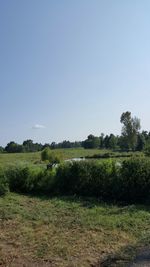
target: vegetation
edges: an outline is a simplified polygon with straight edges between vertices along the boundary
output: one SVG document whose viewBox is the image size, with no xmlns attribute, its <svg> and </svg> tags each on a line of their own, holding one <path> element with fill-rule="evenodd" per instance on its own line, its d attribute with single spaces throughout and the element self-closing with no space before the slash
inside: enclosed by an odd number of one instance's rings
<svg viewBox="0 0 150 267">
<path fill-rule="evenodd" d="M 150 133 L 144 131 L 140 133 L 140 122 L 138 118 L 132 117 L 130 112 L 126 112 L 121 115 L 121 122 L 123 126 L 121 136 L 106 135 L 95 136 L 91 134 L 83 142 L 71 142 L 67 141 L 43 145 L 35 143 L 31 140 L 24 141 L 22 145 L 11 142 L 4 148 L 0 147 L 0 224 L 2 231 L 0 250 L 0 265 L 7 266 L 13 261 L 15 267 L 21 264 L 27 266 L 31 265 L 44 266 L 50 265 L 55 266 L 98 266 L 108 254 L 112 254 L 123 255 L 123 259 L 129 256 L 128 246 L 136 247 L 140 243 L 150 242 L 149 230 L 149 210 L 148 206 L 150 191 Z M 87 159 L 79 162 L 69 159 L 78 157 Z M 52 165 L 50 169 L 46 169 L 46 162 Z M 15 194 L 28 194 L 28 197 Z M 137 203 L 144 206 L 135 206 Z M 66 158 L 70 161 L 65 162 Z"/>
<path fill-rule="evenodd" d="M 31 152 L 29 153 L 4 153 L 0 154 L 0 166 L 4 166 L 20 164 L 29 164 L 34 163 L 32 164 L 40 165 L 42 164 L 41 159 L 41 152 Z M 102 155 L 106 153 L 107 152 L 112 152 L 108 150 L 91 149 L 77 148 L 71 148 L 67 149 L 63 149 L 51 150 L 52 153 L 56 152 L 61 155 L 63 161 L 64 160 L 73 158 L 86 157 L 88 156 L 93 157 L 93 155 Z"/>
<path fill-rule="evenodd" d="M 123 123 L 124 126 L 122 128 L 122 141 L 125 141 L 122 143 L 125 143 L 127 149 L 132 149 L 133 151 L 136 150 L 138 137 L 139 131 L 141 127 L 140 124 L 140 120 L 136 117 L 132 118 L 131 116 L 131 112 L 126 112 L 121 115 L 121 117 L 120 122 Z"/>
<path fill-rule="evenodd" d="M 5 195 L 9 190 L 8 179 L 6 177 L 4 170 L 0 169 L 0 196 Z"/>
<path fill-rule="evenodd" d="M 36 152 L 41 151 L 48 147 L 53 150 L 56 149 L 76 148 L 95 149 L 107 149 L 125 151 L 143 151 L 145 147 L 150 141 L 150 132 L 144 131 L 140 132 L 140 120 L 136 117 L 131 117 L 131 112 L 128 111 L 121 114 L 120 122 L 123 124 L 121 136 L 112 134 L 108 135 L 105 135 L 101 132 L 100 136 L 88 135 L 87 139 L 82 141 L 78 141 L 72 142 L 65 140 L 59 143 L 53 142 L 51 144 L 47 143 L 43 145 L 37 143 L 33 143 L 33 141 L 29 139 L 24 141 L 22 144 L 18 144 L 12 141 L 7 144 L 5 148 L 0 147 L 0 153 L 17 153 L 32 152 Z"/>
<path fill-rule="evenodd" d="M 4 176 L 10 190 L 15 192 L 40 194 L 42 193 L 50 195 L 73 195 L 93 197 L 97 197 L 102 200 L 115 202 L 136 203 L 141 203 L 149 200 L 150 190 L 150 159 L 142 157 L 134 158 L 125 160 L 120 163 L 112 160 L 94 161 L 69 162 L 61 164 L 51 170 L 46 170 L 45 166 L 28 165 L 22 164 L 5 168 L 0 178 L 1 180 L 1 192 L 5 194 L 5 190 L 3 176 Z M 2 191 L 4 187 L 4 193 Z"/>
<path fill-rule="evenodd" d="M 51 148 L 47 147 L 41 152 L 41 160 L 44 161 L 48 161 L 49 163 L 53 165 L 54 164 L 60 163 L 62 158 L 62 157 L 61 153 L 54 151 L 53 151 L 49 149 Z"/>
<path fill-rule="evenodd" d="M 106 256 L 115 254 L 119 264 L 122 259 L 129 260 L 133 254 L 133 249 L 141 243 L 145 244 L 150 242 L 149 230 L 150 226 L 150 212 L 149 207 L 133 205 L 125 206 L 110 205 L 91 199 L 72 197 L 55 198 L 31 197 L 11 193 L 0 199 L 0 225 L 1 229 L 0 256 L 0 264 L 3 266 L 11 266 L 12 262 L 14 266 L 47 266 L 51 265 L 56 267 L 75 266 L 81 266 L 85 267 L 92 266 L 98 266 L 104 260 Z"/>
</svg>

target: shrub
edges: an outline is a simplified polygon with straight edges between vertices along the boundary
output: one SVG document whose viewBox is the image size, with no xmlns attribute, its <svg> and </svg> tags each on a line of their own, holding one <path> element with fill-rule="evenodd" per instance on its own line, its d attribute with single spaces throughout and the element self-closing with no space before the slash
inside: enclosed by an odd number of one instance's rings
<svg viewBox="0 0 150 267">
<path fill-rule="evenodd" d="M 103 198 L 107 195 L 109 198 L 109 186 L 111 178 L 113 174 L 114 169 L 113 165 L 114 165 L 112 161 L 99 163 L 97 162 L 83 161 L 85 162 L 75 162 L 64 164 L 59 166 L 56 172 L 56 187 L 59 192 L 63 194 L 74 194 L 90 196 L 94 196 Z"/>
<path fill-rule="evenodd" d="M 149 159 L 141 158 L 132 158 L 132 159 L 124 161 L 122 164 L 122 166 L 120 174 L 120 178 L 122 185 L 122 194 L 121 198 L 129 202 L 132 201 L 136 202 L 140 202 L 147 199 L 149 197 L 150 191 L 150 161 Z"/>
<path fill-rule="evenodd" d="M 0 171 L 0 196 L 4 195 L 9 191 L 9 187 L 7 179 L 5 174 L 3 170 L 1 168 Z"/>
<path fill-rule="evenodd" d="M 43 161 L 47 161 L 52 164 L 60 163 L 62 156 L 61 158 L 61 154 L 56 151 L 53 151 L 49 149 L 51 148 L 47 147 L 41 152 L 41 160 Z"/>
<path fill-rule="evenodd" d="M 144 150 L 144 152 L 146 156 L 150 156 L 150 144 L 146 144 Z"/>
<path fill-rule="evenodd" d="M 9 167 L 11 168 L 7 169 L 6 174 L 8 178 L 10 189 L 11 191 L 27 193 L 46 193 L 51 192 L 52 180 L 53 180 L 54 172 L 55 171 L 49 172 L 51 171 L 48 172 L 44 169 L 40 167 L 29 165 L 27 166 L 21 166 Z"/>
<path fill-rule="evenodd" d="M 51 151 L 49 147 L 46 147 L 41 153 L 41 160 L 44 161 L 48 160 L 49 158 L 49 154 L 50 156 Z"/>
<path fill-rule="evenodd" d="M 0 195 L 4 194 L 8 189 L 8 182 L 11 191 L 27 193 L 61 194 L 66 195 L 73 195 L 98 197 L 104 200 L 110 201 L 142 202 L 148 199 L 150 194 L 150 159 L 142 157 L 137 159 L 137 157 L 126 160 L 119 164 L 112 160 L 98 161 L 92 161 L 68 162 L 60 165 L 56 168 L 53 168 L 51 171 L 34 165 L 23 166 L 25 165 L 11 167 L 5 171 L 0 170 Z"/>
</svg>

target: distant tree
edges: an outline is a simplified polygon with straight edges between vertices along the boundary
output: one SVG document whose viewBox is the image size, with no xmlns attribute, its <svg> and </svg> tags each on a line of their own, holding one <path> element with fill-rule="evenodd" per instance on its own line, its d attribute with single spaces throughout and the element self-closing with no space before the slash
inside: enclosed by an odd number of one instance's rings
<svg viewBox="0 0 150 267">
<path fill-rule="evenodd" d="M 100 138 L 95 136 L 91 134 L 90 134 L 87 139 L 83 142 L 83 147 L 87 149 L 94 148 L 99 148 L 100 146 Z"/>
<path fill-rule="evenodd" d="M 47 147 L 51 148 L 51 145 L 49 143 L 45 143 L 42 147 L 42 151 L 43 150 Z"/>
<path fill-rule="evenodd" d="M 33 140 L 29 139 L 27 141 L 26 139 L 23 143 L 24 152 L 32 152 L 41 151 L 43 148 L 42 144 L 37 143 L 33 143 Z"/>
<path fill-rule="evenodd" d="M 124 142 L 126 142 L 128 149 L 130 149 L 135 150 L 137 145 L 137 141 L 138 135 L 140 128 L 140 120 L 136 117 L 132 118 L 131 116 L 131 112 L 127 111 L 127 112 L 122 113 L 120 120 L 120 121 L 123 125 L 122 130 L 122 141 L 124 138 Z"/>
<path fill-rule="evenodd" d="M 115 149 L 117 146 L 117 138 L 114 134 L 110 134 L 109 138 L 108 143 L 110 149 Z"/>
<path fill-rule="evenodd" d="M 108 149 L 109 147 L 109 136 L 107 134 L 104 138 L 104 148 Z"/>
<path fill-rule="evenodd" d="M 150 143 L 146 143 L 148 144 L 145 144 L 144 151 L 146 156 L 150 156 Z"/>
<path fill-rule="evenodd" d="M 51 149 L 56 149 L 57 148 L 57 144 L 54 142 L 52 142 L 50 146 Z"/>
<path fill-rule="evenodd" d="M 23 148 L 22 145 L 20 145 L 16 143 L 13 141 L 10 142 L 6 145 L 5 150 L 7 153 L 16 153 L 23 152 Z"/>
<path fill-rule="evenodd" d="M 99 136 L 100 142 L 100 148 L 104 148 L 105 144 L 104 146 L 104 133 L 101 133 L 100 138 Z"/>
<path fill-rule="evenodd" d="M 137 137 L 137 143 L 136 150 L 138 151 L 142 151 L 144 148 L 146 144 L 147 140 L 144 134 L 142 133 L 144 132 L 140 133 L 139 133 Z"/>
<path fill-rule="evenodd" d="M 26 139 L 23 143 L 24 150 L 27 152 L 32 152 L 33 150 L 33 140 L 29 139 L 27 141 Z"/>
<path fill-rule="evenodd" d="M 1 145 L 0 147 L 0 153 L 3 153 L 4 151 L 4 149 Z"/>
<path fill-rule="evenodd" d="M 62 148 L 71 148 L 71 142 L 66 140 L 64 140 L 61 145 Z"/>
</svg>

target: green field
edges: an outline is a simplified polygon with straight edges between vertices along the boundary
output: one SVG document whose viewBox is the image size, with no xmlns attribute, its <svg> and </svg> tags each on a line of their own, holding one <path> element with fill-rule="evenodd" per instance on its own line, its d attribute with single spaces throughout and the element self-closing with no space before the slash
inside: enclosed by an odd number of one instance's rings
<svg viewBox="0 0 150 267">
<path fill-rule="evenodd" d="M 0 266 L 21 267 L 39 266 L 60 267 L 86 267 L 109 266 L 125 266 L 126 263 L 131 260 L 138 246 L 150 244 L 150 209 L 148 205 L 126 205 L 122 206 L 101 202 L 93 198 L 69 197 L 50 197 L 27 195 L 13 193 L 9 193 L 0 198 Z M 6 166 L 11 164 L 26 163 L 41 164 L 40 156 L 40 152 L 36 153 L 0 154 L 0 166 Z M 109 152 L 103 150 L 65 149 L 61 149 L 56 151 L 63 153 L 63 159 L 78 157 L 92 156 L 96 154 Z M 105 266 L 101 263 L 107 259 Z"/>
<path fill-rule="evenodd" d="M 18 163 L 22 162 L 25 163 L 35 163 L 35 164 L 40 162 L 41 154 L 40 152 L 31 153 L 31 152 L 29 153 L 6 153 L 0 154 L 0 165 L 6 165 Z M 80 148 L 76 149 L 60 149 L 54 150 L 62 154 L 62 158 L 65 159 L 67 159 L 79 157 L 92 156 L 95 154 L 105 153 L 106 151 L 107 150 L 93 149 L 87 149 Z"/>
<path fill-rule="evenodd" d="M 137 246 L 141 241 L 145 242 L 150 242 L 150 211 L 148 207 L 131 205 L 123 207 L 96 202 L 92 199 L 62 198 L 46 198 L 32 197 L 11 193 L 0 199 L 0 266 L 7 266 L 66 266 L 70 267 L 79 266 L 94 266 L 104 259 L 106 255 L 114 254 L 119 255 L 117 259 L 129 259 L 131 254 L 131 249 Z"/>
<path fill-rule="evenodd" d="M 41 152 L 33 152 L 28 153 L 4 153 L 0 154 L 0 166 L 1 166 L 19 163 L 29 163 L 40 164 L 41 158 Z M 63 160 L 68 159 L 81 157 L 85 157 L 89 156 L 91 157 L 95 155 L 98 155 L 107 153 L 111 153 L 111 150 L 99 149 L 93 149 L 75 148 L 72 148 L 68 149 L 58 149 L 54 150 L 61 154 Z M 137 153 L 133 153 L 133 155 L 142 155 L 142 153 L 140 152 L 135 152 Z M 123 160 L 126 158 L 122 157 L 124 158 L 119 158 L 119 160 Z M 117 156 L 118 152 L 114 152 L 114 156 L 116 154 Z M 129 154 L 124 152 L 120 154 Z"/>
</svg>

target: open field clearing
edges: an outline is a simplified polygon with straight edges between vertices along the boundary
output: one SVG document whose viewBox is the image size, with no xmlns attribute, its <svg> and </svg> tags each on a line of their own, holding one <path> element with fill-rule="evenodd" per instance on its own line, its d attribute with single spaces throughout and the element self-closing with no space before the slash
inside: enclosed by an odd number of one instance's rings
<svg viewBox="0 0 150 267">
<path fill-rule="evenodd" d="M 136 247 L 140 242 L 147 243 L 150 241 L 150 211 L 149 207 L 132 205 L 122 207 L 100 203 L 92 199 L 62 198 L 43 198 L 27 196 L 10 193 L 0 199 L 0 265 L 3 266 L 64 266 L 72 267 L 77 266 L 97 266 L 107 255 L 119 253 L 119 258 L 124 257 L 124 250 L 126 260 L 131 253 L 131 247 Z"/>
<path fill-rule="evenodd" d="M 41 158 L 41 152 L 32 152 L 28 153 L 4 153 L 0 154 L 0 164 L 1 166 L 13 164 L 20 163 L 39 163 Z M 107 150 L 93 149 L 88 149 L 79 148 L 75 149 L 58 149 L 53 151 L 56 151 L 62 155 L 62 159 L 78 158 L 79 157 L 92 156 L 95 154 L 105 153 L 106 151 Z"/>
<path fill-rule="evenodd" d="M 75 148 L 70 148 L 66 149 L 61 149 L 51 150 L 61 155 L 62 160 L 74 158 L 87 157 L 91 158 L 94 157 L 94 160 L 102 160 L 100 159 L 102 158 L 98 159 L 98 155 L 105 155 L 110 154 L 110 159 L 112 153 L 114 159 L 115 157 L 121 161 L 125 159 L 125 156 L 127 156 L 131 154 L 129 151 L 128 153 L 124 152 L 120 153 L 116 152 L 112 152 L 111 150 L 99 149 L 93 149 Z M 5 166 L 14 164 L 25 163 L 32 163 L 37 164 L 41 163 L 41 152 L 31 152 L 29 153 L 1 153 L 0 156 L 0 166 Z M 144 155 L 140 152 L 134 152 L 133 155 L 139 156 Z M 120 158 L 119 156 L 120 154 Z"/>
</svg>

